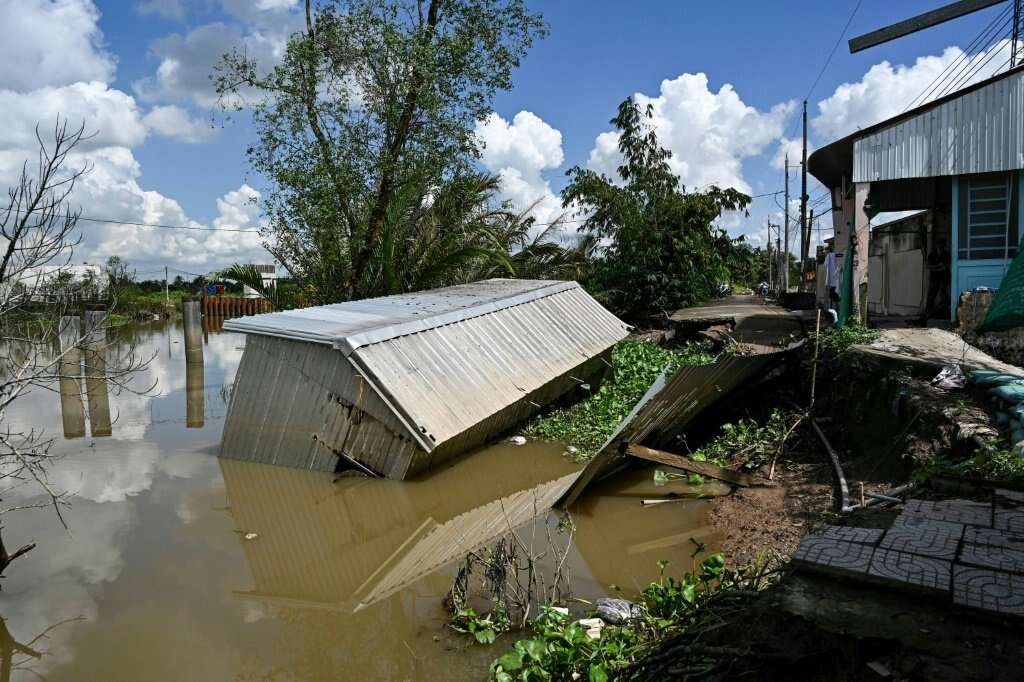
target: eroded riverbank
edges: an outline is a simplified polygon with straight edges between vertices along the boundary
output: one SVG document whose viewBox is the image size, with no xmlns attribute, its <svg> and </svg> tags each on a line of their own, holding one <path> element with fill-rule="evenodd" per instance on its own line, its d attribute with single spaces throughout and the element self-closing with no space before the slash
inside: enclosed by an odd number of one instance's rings
<svg viewBox="0 0 1024 682">
<path fill-rule="evenodd" d="M 66 534 L 50 511 L 39 509 L 11 516 L 5 531 L 11 538 L 35 539 L 38 548 L 8 569 L 0 599 L 10 636 L 23 643 L 47 632 L 36 648 L 46 652 L 41 659 L 26 657 L 22 677 L 34 677 L 28 667 L 54 680 L 135 679 L 423 679 L 483 677 L 497 649 L 474 645 L 447 627 L 448 613 L 443 603 L 466 551 L 507 531 L 512 516 L 527 522 L 518 535 L 526 542 L 550 535 L 569 546 L 566 561 L 574 595 L 590 599 L 607 594 L 634 595 L 658 575 L 660 559 L 682 571 L 717 545 L 718 537 L 706 522 L 707 502 L 695 500 L 642 508 L 640 498 L 666 494 L 644 470 L 599 486 L 574 511 L 571 537 L 558 515 L 541 513 L 537 523 L 528 522 L 548 494 L 578 467 L 557 443 L 499 444 L 459 460 L 426 479 L 404 482 L 345 478 L 216 458 L 228 393 L 245 341 L 240 335 L 207 333 L 201 373 L 186 362 L 181 326 L 164 322 L 124 328 L 113 338 L 153 360 L 135 379 L 138 386 L 158 385 L 153 396 L 108 392 L 110 437 L 93 430 L 89 397 L 82 389 L 77 401 L 39 390 L 18 403 L 13 421 L 43 427 L 55 438 L 51 482 L 74 493 Z M 63 435 L 68 415 L 77 423 Z"/>
</svg>

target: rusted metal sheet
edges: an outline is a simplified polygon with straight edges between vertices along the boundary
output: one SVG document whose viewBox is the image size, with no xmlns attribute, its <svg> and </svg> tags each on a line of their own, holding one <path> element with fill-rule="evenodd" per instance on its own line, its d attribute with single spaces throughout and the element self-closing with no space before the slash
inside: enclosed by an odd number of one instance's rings
<svg viewBox="0 0 1024 682">
<path fill-rule="evenodd" d="M 707 365 L 684 366 L 672 375 L 672 368 L 667 368 L 658 378 L 579 475 L 560 502 L 564 507 L 573 504 L 586 487 L 624 465 L 627 460 L 626 447 L 631 444 L 641 444 L 656 448 L 665 447 L 688 426 L 694 418 L 745 383 L 762 375 L 781 362 L 787 353 L 799 346 L 801 342 L 780 350 L 761 348 L 753 354 L 720 357 L 715 363 Z"/>
<path fill-rule="evenodd" d="M 967 90 L 962 96 L 946 99 L 935 105 L 927 105 L 918 113 L 853 139 L 853 182 L 870 182 L 914 178 L 948 176 L 1020 169 L 1024 168 L 1024 70 L 1020 70 L 979 88 Z"/>
<path fill-rule="evenodd" d="M 575 282 L 490 280 L 478 284 L 232 320 L 224 328 L 251 334 L 239 371 L 224 435 L 224 456 L 332 471 L 338 459 L 329 452 L 341 452 L 385 477 L 403 479 L 493 438 L 533 414 L 537 409 L 581 385 L 596 382 L 606 373 L 609 348 L 627 335 L 629 327 L 603 308 Z"/>
</svg>

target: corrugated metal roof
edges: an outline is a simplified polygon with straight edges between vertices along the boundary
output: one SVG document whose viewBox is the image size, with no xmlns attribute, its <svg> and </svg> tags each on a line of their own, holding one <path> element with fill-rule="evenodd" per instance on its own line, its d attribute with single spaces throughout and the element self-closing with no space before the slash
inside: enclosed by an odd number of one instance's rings
<svg viewBox="0 0 1024 682">
<path fill-rule="evenodd" d="M 461 321 L 579 287 L 575 282 L 544 280 L 492 279 L 428 291 L 396 295 L 238 318 L 225 321 L 224 330 L 258 334 L 332 345 L 347 355 L 359 347 Z"/>
<path fill-rule="evenodd" d="M 411 431 L 419 437 L 428 451 L 496 414 L 601 353 L 628 334 L 626 326 L 578 287 L 533 300 L 531 304 L 504 308 L 492 314 L 474 317 L 458 324 L 432 328 L 427 331 L 360 348 L 349 357 L 370 384 L 392 408 L 407 419 Z"/>
<path fill-rule="evenodd" d="M 571 505 L 587 486 L 624 464 L 627 456 L 622 453 L 623 446 L 632 443 L 658 447 L 665 446 L 684 430 L 696 416 L 744 383 L 762 374 L 780 361 L 784 354 L 801 344 L 796 343 L 783 350 L 765 349 L 754 354 L 726 356 L 709 365 L 684 366 L 670 377 L 671 368 L 666 368 L 583 470 L 561 501 L 563 505 Z"/>
<path fill-rule="evenodd" d="M 854 141 L 854 182 L 865 182 L 1013 170 L 1024 168 L 1024 71 L 998 81 Z"/>
<path fill-rule="evenodd" d="M 808 171 L 828 187 L 840 187 L 843 178 L 852 172 L 854 182 L 865 182 L 1009 170 L 1024 168 L 1024 67 L 1019 66 L 856 132 L 815 151 L 808 159 Z"/>
</svg>

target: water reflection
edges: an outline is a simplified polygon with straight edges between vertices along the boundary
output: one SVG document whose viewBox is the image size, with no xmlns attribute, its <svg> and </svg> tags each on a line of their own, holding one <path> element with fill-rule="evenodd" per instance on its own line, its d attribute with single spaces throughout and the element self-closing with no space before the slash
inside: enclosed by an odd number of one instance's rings
<svg viewBox="0 0 1024 682">
<path fill-rule="evenodd" d="M 48 513 L 28 512 L 5 517 L 5 533 L 39 542 L 23 566 L 11 566 L 3 583 L 4 614 L 14 642 L 27 642 L 54 623 L 80 616 L 84 618 L 48 633 L 48 655 L 34 663 L 36 672 L 51 680 L 143 679 L 152 680 L 259 678 L 319 680 L 483 678 L 495 649 L 471 646 L 445 626 L 447 615 L 442 602 L 457 572 L 451 561 L 517 526 L 523 542 L 558 534 L 558 518 L 545 510 L 576 468 L 557 445 L 496 446 L 459 461 L 425 479 L 406 482 L 333 478 L 322 474 L 216 458 L 228 393 L 245 339 L 207 327 L 198 358 L 182 324 L 156 323 L 109 332 L 107 358 L 79 359 L 93 368 L 114 363 L 131 343 L 153 360 L 134 381 L 138 387 L 158 386 L 152 395 L 85 388 L 91 424 L 105 395 L 111 435 L 97 439 L 101 418 L 86 439 L 81 376 L 70 367 L 57 401 L 50 392 L 34 392 L 14 406 L 12 421 L 66 431 L 55 443 L 50 485 L 75 492 L 68 536 Z M 568 556 L 575 591 L 586 598 L 607 593 L 614 582 L 633 594 L 657 576 L 657 560 L 666 559 L 681 570 L 688 567 L 697 541 L 713 546 L 701 502 L 640 507 L 640 497 L 664 495 L 666 488 L 654 489 L 649 472 L 600 486 L 572 512 L 576 528 Z M 12 667 L 12 680 L 32 677 Z M 6 504 L 23 503 L 15 490 Z"/>
<path fill-rule="evenodd" d="M 84 317 L 86 334 L 84 356 L 84 363 L 86 390 L 91 435 L 93 438 L 110 436 L 112 432 L 109 398 L 109 387 L 106 375 L 107 367 L 107 332 L 105 311 L 85 311 Z"/>
</svg>

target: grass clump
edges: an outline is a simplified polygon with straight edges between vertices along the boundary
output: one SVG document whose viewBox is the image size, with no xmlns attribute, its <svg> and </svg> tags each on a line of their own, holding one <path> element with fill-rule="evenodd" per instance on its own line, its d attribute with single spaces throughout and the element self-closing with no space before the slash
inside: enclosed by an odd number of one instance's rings
<svg viewBox="0 0 1024 682">
<path fill-rule="evenodd" d="M 822 330 L 817 338 L 822 349 L 834 355 L 840 355 L 854 345 L 867 344 L 878 338 L 881 333 L 877 330 L 866 327 L 853 317 L 845 327 L 834 327 Z"/>
<path fill-rule="evenodd" d="M 737 600 L 746 600 L 772 583 L 772 574 L 764 563 L 755 563 L 741 569 L 728 568 L 722 554 L 713 554 L 677 579 L 666 575 L 667 561 L 659 562 L 661 577 L 642 592 L 638 601 L 640 615 L 621 626 L 606 625 L 596 637 L 588 636 L 585 626 L 561 609 L 544 606 L 539 617 L 530 623 L 531 636 L 516 642 L 511 650 L 496 659 L 490 669 L 491 679 L 501 682 L 536 680 L 586 680 L 600 682 L 614 678 L 624 678 L 669 636 L 700 639 L 703 633 L 720 628 L 725 620 L 731 620 L 742 612 L 736 608 Z M 694 657 L 707 664 L 699 651 Z"/>
<path fill-rule="evenodd" d="M 544 439 L 562 441 L 578 448 L 577 459 L 587 459 L 594 455 L 647 390 L 665 367 L 671 364 L 675 367 L 685 365 L 708 364 L 715 360 L 708 345 L 703 343 L 691 343 L 675 348 L 664 348 L 650 341 L 626 341 L 618 342 L 612 351 L 613 378 L 606 381 L 591 396 L 569 407 L 557 409 L 532 421 L 526 428 L 527 435 Z"/>
<path fill-rule="evenodd" d="M 1016 452 L 1005 448 L 995 439 L 988 439 L 970 458 L 960 461 L 954 461 L 946 457 L 938 457 L 931 461 L 920 466 L 914 473 L 913 478 L 919 483 L 926 483 L 934 477 L 943 476 L 952 476 L 1018 485 L 1024 485 L 1024 458 Z"/>
<path fill-rule="evenodd" d="M 797 426 L 803 418 L 801 413 L 774 408 L 763 424 L 752 418 L 742 418 L 733 423 L 727 423 L 722 425 L 720 434 L 699 448 L 690 453 L 691 460 L 706 461 L 724 467 L 736 466 L 739 470 L 754 471 L 768 463 L 782 452 Z"/>
</svg>

